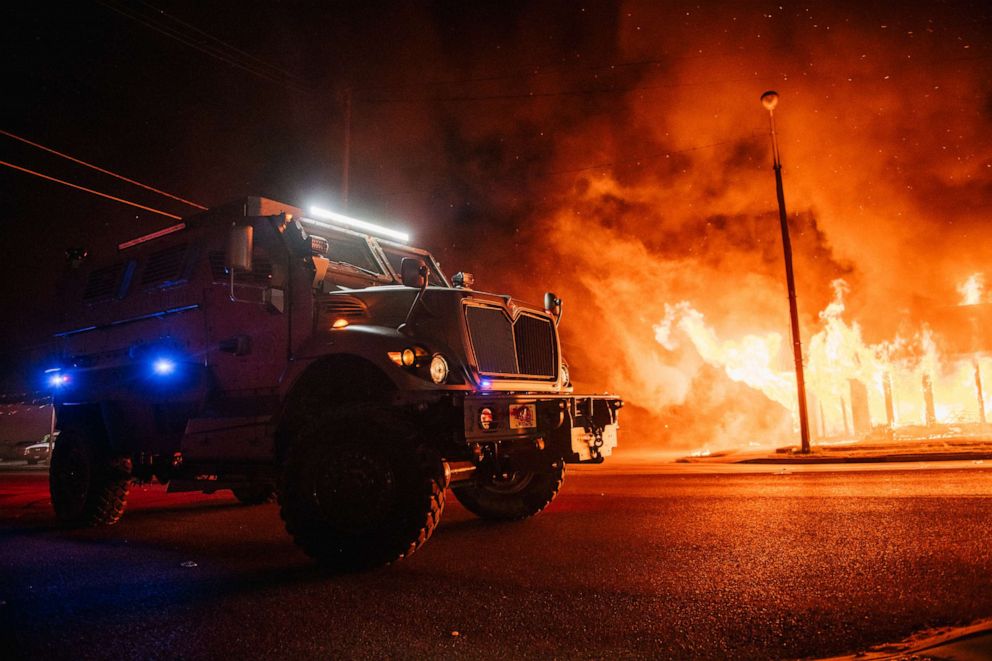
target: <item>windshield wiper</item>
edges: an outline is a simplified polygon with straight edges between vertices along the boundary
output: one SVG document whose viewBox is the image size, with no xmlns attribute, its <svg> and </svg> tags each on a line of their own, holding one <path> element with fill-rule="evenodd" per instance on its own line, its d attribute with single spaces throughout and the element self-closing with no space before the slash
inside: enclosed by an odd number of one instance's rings
<svg viewBox="0 0 992 661">
<path fill-rule="evenodd" d="M 335 261 L 331 260 L 331 263 L 338 266 L 344 266 L 368 275 L 373 277 L 377 279 L 383 275 L 383 274 L 346 262 L 339 261 Z"/>
</svg>

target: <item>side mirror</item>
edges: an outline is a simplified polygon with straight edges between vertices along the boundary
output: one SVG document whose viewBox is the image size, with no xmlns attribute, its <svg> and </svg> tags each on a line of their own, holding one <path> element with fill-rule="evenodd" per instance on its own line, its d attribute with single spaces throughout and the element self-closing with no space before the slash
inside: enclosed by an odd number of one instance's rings
<svg viewBox="0 0 992 661">
<path fill-rule="evenodd" d="M 407 257 L 402 259 L 401 266 L 401 279 L 404 286 L 420 289 L 426 288 L 427 284 L 428 268 L 424 259 Z"/>
<path fill-rule="evenodd" d="M 560 322 L 562 314 L 562 300 L 557 295 L 552 292 L 547 292 L 544 296 L 544 307 L 546 312 L 554 317 L 556 325 Z"/>
<path fill-rule="evenodd" d="M 232 272 L 236 269 L 249 273 L 252 269 L 253 241 L 253 227 L 249 225 L 232 227 L 228 239 L 228 244 L 226 258 L 226 265 Z"/>
</svg>

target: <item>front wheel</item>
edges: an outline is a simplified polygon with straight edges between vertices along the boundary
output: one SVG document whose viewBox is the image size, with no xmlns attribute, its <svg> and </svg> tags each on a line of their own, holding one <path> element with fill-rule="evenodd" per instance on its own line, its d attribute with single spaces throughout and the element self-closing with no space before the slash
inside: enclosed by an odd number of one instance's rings
<svg viewBox="0 0 992 661">
<path fill-rule="evenodd" d="M 100 446 L 93 432 L 85 429 L 70 429 L 64 429 L 56 443 L 50 461 L 50 490 L 53 508 L 58 519 L 64 524 L 71 526 L 87 526 L 108 525 L 116 523 L 124 512 L 130 484 L 130 460 L 125 458 L 115 459 Z"/>
<path fill-rule="evenodd" d="M 357 406 L 351 409 L 325 414 L 305 426 L 294 438 L 286 465 L 283 482 L 278 490 L 282 516 L 288 531 L 307 554 L 326 566 L 339 570 L 358 570 L 383 565 L 410 555 L 427 541 L 438 524 L 444 505 L 444 478 L 439 457 L 420 443 L 416 431 L 408 421 L 384 408 Z"/>
<path fill-rule="evenodd" d="M 521 471 L 491 476 L 478 476 L 467 482 L 454 485 L 452 491 L 460 503 L 471 512 L 484 519 L 507 521 L 520 520 L 533 516 L 545 509 L 556 497 L 564 481 L 564 464 L 560 462 L 545 471 Z"/>
</svg>

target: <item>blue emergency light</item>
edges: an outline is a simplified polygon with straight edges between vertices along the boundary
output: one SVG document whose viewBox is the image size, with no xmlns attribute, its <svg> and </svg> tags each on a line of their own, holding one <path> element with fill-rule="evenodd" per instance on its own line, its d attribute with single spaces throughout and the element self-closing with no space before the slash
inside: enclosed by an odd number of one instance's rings
<svg viewBox="0 0 992 661">
<path fill-rule="evenodd" d="M 46 370 L 48 385 L 55 389 L 59 389 L 69 384 L 71 380 L 68 374 L 61 372 L 62 371 L 57 369 L 55 370 Z"/>
<path fill-rule="evenodd" d="M 176 361 L 169 357 L 158 357 L 153 361 L 152 366 L 153 373 L 157 376 L 162 377 L 172 376 L 176 371 L 177 365 Z"/>
</svg>

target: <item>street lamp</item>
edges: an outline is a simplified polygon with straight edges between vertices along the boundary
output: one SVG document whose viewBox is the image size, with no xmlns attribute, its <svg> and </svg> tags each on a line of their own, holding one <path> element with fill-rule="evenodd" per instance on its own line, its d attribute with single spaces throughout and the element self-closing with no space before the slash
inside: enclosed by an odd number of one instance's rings
<svg viewBox="0 0 992 661">
<path fill-rule="evenodd" d="M 792 257 L 792 252 L 787 220 L 781 171 L 781 167 L 775 127 L 774 112 L 779 100 L 778 92 L 767 91 L 761 95 L 761 103 L 769 113 L 772 143 L 773 169 L 775 174 L 778 204 L 783 246 L 790 311 L 792 340 L 797 381 L 798 399 L 802 453 L 810 453 L 809 428 L 801 343 Z"/>
</svg>

